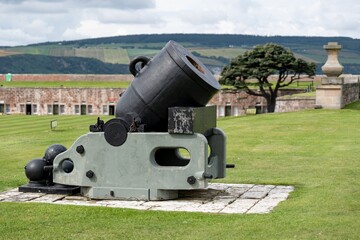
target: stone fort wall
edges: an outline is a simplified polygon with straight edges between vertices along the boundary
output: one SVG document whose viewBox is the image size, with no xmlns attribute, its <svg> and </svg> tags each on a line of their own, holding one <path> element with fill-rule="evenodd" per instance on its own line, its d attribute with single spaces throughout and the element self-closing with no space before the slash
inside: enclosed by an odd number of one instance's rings
<svg viewBox="0 0 360 240">
<path fill-rule="evenodd" d="M 115 108 L 120 94 L 126 90 L 121 88 L 7 88 L 2 87 L 0 90 L 0 104 L 3 108 L 1 112 L 5 114 L 24 114 L 47 115 L 55 114 L 78 115 L 82 114 L 91 115 L 105 115 L 114 114 Z M 218 106 L 218 116 L 228 116 L 233 115 L 237 116 L 245 113 L 246 108 L 254 108 L 256 104 L 265 102 L 262 98 L 250 96 L 243 92 L 231 90 L 232 91 L 222 91 L 214 96 L 208 104 Z"/>
<path fill-rule="evenodd" d="M 78 115 L 82 114 L 97 115 L 110 115 L 114 114 L 117 101 L 120 94 L 126 89 L 116 88 L 22 88 L 0 87 L 0 114 L 34 114 L 38 115 L 57 114 Z M 217 105 L 217 117 L 228 116 L 237 116 L 246 114 L 249 109 L 256 109 L 257 114 L 266 112 L 266 102 L 264 98 L 249 95 L 242 91 L 231 89 L 221 91 L 214 96 L 209 103 L 209 105 Z M 39 74 L 14 74 L 11 81 L 132 81 L 133 75 L 97 75 L 53 74 L 47 75 Z M 296 97 L 289 98 L 280 96 L 297 94 L 300 90 L 282 89 L 277 100 L 276 112 L 289 112 L 304 109 L 310 109 L 315 107 L 316 102 L 314 97 Z M 341 88 L 342 101 L 346 104 L 359 100 L 360 86 L 357 76 L 345 76 L 345 84 L 341 86 L 335 86 Z M 5 74 L 0 75 L 0 79 L 5 78 Z M 321 95 L 321 87 L 317 89 Z"/>
<path fill-rule="evenodd" d="M 82 114 L 91 115 L 113 115 L 120 94 L 126 90 L 122 88 L 26 88 L 0 87 L 0 113 L 7 114 L 23 114 L 48 115 L 55 114 L 78 115 Z M 266 102 L 263 97 L 251 96 L 242 91 L 236 90 L 223 90 L 218 93 L 210 100 L 209 105 L 217 105 L 217 117 L 228 116 L 237 116 L 246 114 L 247 109 L 253 109 L 257 108 L 258 113 L 266 112 Z M 281 95 L 293 94 L 299 92 L 294 90 L 281 91 Z"/>
</svg>

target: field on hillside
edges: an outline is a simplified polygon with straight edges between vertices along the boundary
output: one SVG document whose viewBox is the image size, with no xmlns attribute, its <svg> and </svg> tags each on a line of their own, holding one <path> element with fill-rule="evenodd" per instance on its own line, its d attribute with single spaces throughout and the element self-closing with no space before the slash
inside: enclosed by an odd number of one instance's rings
<svg viewBox="0 0 360 240">
<path fill-rule="evenodd" d="M 35 46 L 15 47 L 7 49 L 0 49 L 0 57 L 15 54 L 29 54 L 55 56 L 82 57 L 95 58 L 107 63 L 111 63 L 128 64 L 131 59 L 137 56 L 154 56 L 167 43 L 158 43 L 134 44 L 104 44 L 92 46 L 84 46 L 80 47 L 75 45 L 62 45 L 54 44 Z M 227 59 L 232 59 L 250 49 L 252 47 L 205 47 L 207 46 L 199 47 L 189 43 L 180 43 L 184 46 L 187 46 L 188 50 L 192 52 L 196 52 L 208 60 L 212 57 L 223 57 Z M 321 48 L 316 48 L 312 46 L 295 46 L 291 49 L 297 56 L 306 60 L 324 64 L 327 58 L 327 54 L 325 50 Z M 359 54 L 356 52 L 344 49 L 340 53 L 339 59 L 341 63 L 348 64 L 360 64 Z M 219 66 L 223 66 L 223 63 L 219 62 L 211 62 L 212 65 Z"/>
<path fill-rule="evenodd" d="M 357 239 L 360 234 L 360 190 L 360 147 L 360 101 L 342 110 L 310 110 L 301 112 L 222 118 L 218 120 L 218 127 L 224 130 L 227 136 L 227 162 L 236 164 L 236 169 L 228 169 L 226 178 L 220 181 L 230 183 L 282 184 L 295 186 L 295 191 L 291 193 L 290 198 L 282 203 L 268 214 L 231 215 L 179 212 L 144 211 L 110 208 L 56 205 L 33 203 L 12 203 L 0 202 L 0 239 L 177 239 Z M 46 148 L 53 143 L 60 143 L 69 148 L 76 138 L 88 131 L 88 126 L 96 122 L 96 116 L 0 116 L 0 192 L 27 183 L 23 167 L 31 159 L 43 156 Z M 55 118 L 59 121 L 56 131 L 50 131 L 50 121 Z"/>
<path fill-rule="evenodd" d="M 85 47 L 69 46 L 64 46 L 51 44 L 43 46 L 19 47 L 15 47 L 10 50 L 14 53 L 42 55 L 50 56 L 69 57 L 78 57 L 93 58 L 97 59 L 106 63 L 128 64 L 130 60 L 128 54 L 126 50 L 120 47 L 106 46 Z"/>
<path fill-rule="evenodd" d="M 189 50 L 193 52 L 196 52 L 202 55 L 203 56 L 210 57 L 214 56 L 215 57 L 224 57 L 230 59 L 232 59 L 243 53 L 248 49 L 241 48 L 235 47 L 237 48 L 231 47 L 227 47 L 229 48 L 190 48 Z"/>
<path fill-rule="evenodd" d="M 151 57 L 158 53 L 165 44 L 164 42 L 163 45 L 157 44 L 158 45 L 148 44 L 136 45 L 128 46 L 108 44 L 86 47 L 80 47 L 73 45 L 65 45 L 67 46 L 57 45 L 34 46 L 24 47 L 17 47 L 11 48 L 11 51 L 2 50 L 2 55 L 10 55 L 15 53 L 20 54 L 20 53 L 29 54 L 54 56 L 69 57 L 78 57 L 95 58 L 107 63 L 129 64 L 130 60 L 137 56 L 146 56 Z M 211 57 L 223 57 L 229 59 L 233 58 L 245 51 L 243 48 L 209 48 L 205 47 L 201 48 L 198 47 L 194 48 L 189 47 L 189 51 L 196 52 L 204 56 L 200 59 L 206 64 L 217 66 L 222 66 L 225 64 L 210 58 Z"/>
<path fill-rule="evenodd" d="M 18 53 L 5 50 L 1 50 L 0 48 L 0 57 L 8 56 L 11 55 L 18 54 Z"/>
<path fill-rule="evenodd" d="M 303 58 L 308 61 L 311 61 L 324 64 L 326 62 L 327 58 L 327 54 L 325 50 L 321 49 L 309 48 L 311 49 L 303 50 L 298 50 L 294 52 L 300 57 Z M 359 54 L 355 52 L 347 50 L 341 50 L 339 54 L 339 62 L 343 64 L 360 64 L 360 61 Z"/>
<path fill-rule="evenodd" d="M 233 34 L 141 34 L 135 35 L 119 36 L 66 41 L 39 43 L 26 46 L 4 47 L 0 48 L 0 57 L 3 73 L 9 72 L 16 73 L 80 73 L 78 72 L 89 73 L 87 68 L 81 69 L 85 66 L 91 64 L 91 60 L 101 60 L 96 65 L 104 65 L 101 69 L 95 70 L 99 73 L 124 74 L 128 70 L 119 66 L 114 70 L 110 64 L 127 65 L 131 59 L 137 56 L 153 56 L 164 47 L 169 40 L 173 40 L 179 43 L 192 52 L 215 74 L 219 74 L 224 66 L 228 64 L 230 60 L 259 44 L 275 43 L 290 49 L 297 57 L 317 63 L 316 74 L 322 74 L 321 67 L 326 61 L 328 55 L 322 47 L 329 42 L 338 42 L 342 47 L 339 59 L 345 68 L 344 73 L 356 75 L 360 73 L 360 61 L 359 40 L 346 37 L 314 37 L 266 36 L 243 35 Z M 66 69 L 62 69 L 63 64 L 45 65 L 53 62 L 64 63 L 69 67 Z M 21 55 L 17 57 L 10 57 L 15 54 Z M 29 67 L 27 62 L 34 63 Z M 71 57 L 73 62 L 69 63 Z M 73 65 L 77 66 L 71 69 Z"/>
</svg>

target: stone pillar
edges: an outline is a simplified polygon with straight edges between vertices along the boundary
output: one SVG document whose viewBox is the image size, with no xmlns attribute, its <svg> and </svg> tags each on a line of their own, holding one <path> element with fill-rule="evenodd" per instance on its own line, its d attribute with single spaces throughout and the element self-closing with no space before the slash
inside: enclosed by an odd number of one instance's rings
<svg viewBox="0 0 360 240">
<path fill-rule="evenodd" d="M 325 64 L 321 68 L 323 72 L 323 73 L 327 76 L 322 79 L 322 84 L 326 85 L 327 84 L 343 84 L 343 78 L 338 77 L 343 73 L 343 69 L 344 67 L 339 63 L 338 58 L 339 51 L 341 50 L 341 46 L 340 44 L 339 46 L 337 42 L 329 42 L 328 45 L 324 45 L 324 49 L 327 51 L 328 57 L 328 58 Z"/>
<path fill-rule="evenodd" d="M 328 57 L 326 63 L 322 66 L 322 70 L 326 76 L 321 79 L 321 85 L 318 86 L 316 92 L 316 106 L 328 109 L 339 109 L 344 108 L 345 104 L 343 100 L 343 91 L 344 77 L 338 77 L 342 74 L 343 70 L 343 66 L 339 63 L 338 58 L 339 51 L 341 50 L 341 46 L 336 42 L 330 42 L 326 45 L 324 45 L 324 49 L 327 51 Z"/>
</svg>

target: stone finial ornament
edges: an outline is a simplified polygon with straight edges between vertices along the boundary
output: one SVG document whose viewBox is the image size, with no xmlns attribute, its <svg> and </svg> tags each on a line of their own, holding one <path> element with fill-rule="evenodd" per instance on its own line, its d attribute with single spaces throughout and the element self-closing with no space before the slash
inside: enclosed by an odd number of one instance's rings
<svg viewBox="0 0 360 240">
<path fill-rule="evenodd" d="M 323 72 L 324 73 L 329 77 L 337 77 L 341 75 L 344 67 L 339 63 L 338 58 L 339 51 L 341 50 L 342 46 L 340 45 L 336 42 L 328 42 L 328 44 L 323 46 L 326 51 L 327 51 L 328 57 L 326 62 L 321 68 Z"/>
</svg>

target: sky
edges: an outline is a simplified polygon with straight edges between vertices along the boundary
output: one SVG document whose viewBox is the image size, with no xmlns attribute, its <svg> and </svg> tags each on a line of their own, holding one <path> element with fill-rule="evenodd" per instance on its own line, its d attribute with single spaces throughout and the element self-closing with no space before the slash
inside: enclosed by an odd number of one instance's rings
<svg viewBox="0 0 360 240">
<path fill-rule="evenodd" d="M 360 0 L 0 0 L 0 46 L 12 46 L 51 41 L 61 41 L 134 34 L 171 33 L 201 33 L 250 34 L 268 36 L 276 35 L 287 36 L 343 36 L 355 38 L 360 38 Z"/>
</svg>

